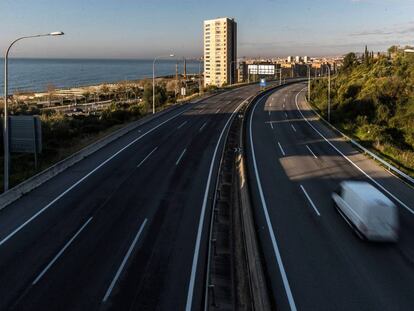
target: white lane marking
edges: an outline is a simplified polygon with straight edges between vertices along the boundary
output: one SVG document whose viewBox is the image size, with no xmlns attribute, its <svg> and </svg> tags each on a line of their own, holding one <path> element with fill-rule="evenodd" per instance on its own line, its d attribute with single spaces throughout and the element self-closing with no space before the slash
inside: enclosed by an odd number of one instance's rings
<svg viewBox="0 0 414 311">
<path fill-rule="evenodd" d="M 284 104 L 286 101 L 286 96 L 284 99 Z"/>
<path fill-rule="evenodd" d="M 272 129 L 274 129 L 273 124 L 274 123 L 270 122 L 270 125 Z"/>
<path fill-rule="evenodd" d="M 294 125 L 291 124 L 291 126 L 294 132 L 297 132 L 296 127 L 295 129 Z"/>
<path fill-rule="evenodd" d="M 286 112 L 285 113 L 285 118 L 288 118 L 288 116 Z"/>
<path fill-rule="evenodd" d="M 127 262 L 144 228 L 147 222 L 146 218 L 140 227 L 140 228 L 134 239 L 127 252 L 113 279 L 108 289 L 107 290 L 102 302 L 105 303 L 110 295 L 118 279 L 121 274 L 123 269 Z"/>
<path fill-rule="evenodd" d="M 185 121 L 176 128 L 179 129 L 183 127 L 188 121 Z"/>
<path fill-rule="evenodd" d="M 305 189 L 301 184 L 300 187 L 303 192 L 308 200 L 310 204 L 313 208 L 318 216 L 321 216 L 318 210 L 310 197 Z"/>
<path fill-rule="evenodd" d="M 278 144 L 278 145 L 280 149 L 283 156 L 285 156 L 286 155 L 284 149 L 283 149 L 281 144 L 280 143 L 279 141 Z"/>
<path fill-rule="evenodd" d="M 193 298 L 195 281 L 201 241 L 205 215 L 212 176 L 215 160 L 222 138 L 229 123 L 235 114 L 246 101 L 243 101 L 233 112 L 228 119 L 221 132 L 216 145 L 213 155 L 209 170 L 202 206 L 198 228 L 196 241 L 194 254 L 193 258 L 191 274 L 190 278 L 185 311 L 191 311 L 192 307 L 192 302 Z"/>
<path fill-rule="evenodd" d="M 297 310 L 287 276 L 283 263 L 280 251 L 278 246 L 273 228 L 268 211 L 267 205 L 264 196 L 258 171 L 255 154 L 254 147 L 252 131 L 252 117 L 258 104 L 264 97 L 257 101 L 252 110 L 250 114 L 249 131 L 251 150 L 253 160 L 253 164 L 256 177 L 257 184 L 264 213 L 268 230 L 270 235 L 272 244 L 276 259 L 282 279 L 285 290 L 291 311 L 295 311 Z"/>
<path fill-rule="evenodd" d="M 137 165 L 137 168 L 141 166 L 158 148 L 158 146 L 156 147 Z"/>
<path fill-rule="evenodd" d="M 132 141 L 108 158 L 94 169 L 87 174 L 59 195 L 49 203 L 18 227 L 0 241 L 0 247 L 23 228 L 35 219 L 64 196 L 102 167 L 125 150 L 140 140 L 166 123 L 172 120 L 181 115 L 194 107 L 191 106 L 181 112 L 180 112 L 149 130 Z"/>
<path fill-rule="evenodd" d="M 317 159 L 318 158 L 308 145 L 306 145 L 306 147 L 313 156 L 313 157 Z"/>
<path fill-rule="evenodd" d="M 218 108 L 215 113 L 217 114 L 221 109 L 222 108 Z"/>
<path fill-rule="evenodd" d="M 352 165 L 357 169 L 371 181 L 401 205 L 412 214 L 414 215 L 414 210 L 413 210 L 407 205 L 389 191 L 370 176 L 356 164 L 336 147 L 319 131 L 313 126 L 303 114 L 300 108 L 299 107 L 297 99 L 298 99 L 298 96 L 304 89 L 297 93 L 297 94 L 295 98 L 296 106 L 303 119 L 307 122 L 310 127 L 317 133 L 336 151 L 343 157 Z"/>
<path fill-rule="evenodd" d="M 283 103 L 282 107 L 283 105 L 283 108 L 285 108 L 285 104 Z"/>
<path fill-rule="evenodd" d="M 180 155 L 178 159 L 175 164 L 177 166 L 180 162 L 182 158 L 186 152 L 186 148 L 185 148 Z"/>
<path fill-rule="evenodd" d="M 84 229 L 90 222 L 93 218 L 94 217 L 90 217 L 82 226 L 76 233 L 65 245 L 51 261 L 36 278 L 32 283 L 32 285 L 35 285 L 44 275 L 50 268 L 60 257 L 64 252 L 71 244 L 76 238 Z"/>
<path fill-rule="evenodd" d="M 207 122 L 206 122 L 200 127 L 199 131 L 201 132 L 204 128 L 206 126 Z"/>
<path fill-rule="evenodd" d="M 268 113 L 269 117 L 271 115 L 271 111 L 269 109 Z"/>
</svg>

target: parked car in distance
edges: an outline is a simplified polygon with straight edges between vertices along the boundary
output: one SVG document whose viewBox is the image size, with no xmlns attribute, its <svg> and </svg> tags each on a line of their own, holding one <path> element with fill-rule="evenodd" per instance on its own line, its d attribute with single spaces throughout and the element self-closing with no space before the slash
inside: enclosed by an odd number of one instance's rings
<svg viewBox="0 0 414 311">
<path fill-rule="evenodd" d="M 351 181 L 345 181 L 340 184 L 338 191 L 333 193 L 332 197 L 335 207 L 348 223 L 353 228 L 360 238 L 373 241 L 384 241 L 397 242 L 399 234 L 399 220 L 397 208 L 392 201 L 376 188 L 367 182 Z"/>
</svg>

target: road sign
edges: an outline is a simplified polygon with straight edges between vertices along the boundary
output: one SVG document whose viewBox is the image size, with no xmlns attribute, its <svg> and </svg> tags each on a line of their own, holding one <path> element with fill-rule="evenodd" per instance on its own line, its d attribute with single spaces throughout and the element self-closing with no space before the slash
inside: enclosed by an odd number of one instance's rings
<svg viewBox="0 0 414 311">
<path fill-rule="evenodd" d="M 265 88 L 266 86 L 266 79 L 260 79 L 260 87 L 261 87 Z"/>
<path fill-rule="evenodd" d="M 10 152 L 27 153 L 34 153 L 36 154 L 41 153 L 42 149 L 41 128 L 41 122 L 39 116 L 9 116 L 10 124 Z"/>
<path fill-rule="evenodd" d="M 181 89 L 181 94 L 182 96 L 186 96 L 186 89 L 187 88 L 183 87 Z"/>
</svg>

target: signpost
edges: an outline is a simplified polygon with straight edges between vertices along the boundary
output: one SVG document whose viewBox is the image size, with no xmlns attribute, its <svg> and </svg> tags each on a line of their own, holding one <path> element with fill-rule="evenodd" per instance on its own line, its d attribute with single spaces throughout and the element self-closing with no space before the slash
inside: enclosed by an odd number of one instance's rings
<svg viewBox="0 0 414 311">
<path fill-rule="evenodd" d="M 261 80 L 260 78 L 260 88 L 262 89 L 266 88 L 266 79 L 262 78 Z"/>
<path fill-rule="evenodd" d="M 21 153 L 34 153 L 35 165 L 37 169 L 37 155 L 42 152 L 42 145 L 41 122 L 39 116 L 9 116 L 10 128 L 9 135 L 10 139 L 10 152 Z"/>
</svg>

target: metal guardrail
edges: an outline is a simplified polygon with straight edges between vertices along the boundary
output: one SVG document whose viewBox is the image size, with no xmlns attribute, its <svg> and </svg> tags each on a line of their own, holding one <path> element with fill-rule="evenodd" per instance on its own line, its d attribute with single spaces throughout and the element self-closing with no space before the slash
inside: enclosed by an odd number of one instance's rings
<svg viewBox="0 0 414 311">
<path fill-rule="evenodd" d="M 388 170 L 404 180 L 414 185 L 414 178 L 410 176 L 386 161 L 378 155 L 363 146 L 354 139 L 345 134 L 333 125 L 326 120 L 323 116 L 316 111 L 308 101 L 305 96 L 306 103 L 315 114 L 326 124 L 332 129 L 338 133 L 352 144 L 365 153 L 385 166 Z"/>
</svg>

